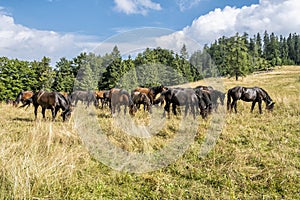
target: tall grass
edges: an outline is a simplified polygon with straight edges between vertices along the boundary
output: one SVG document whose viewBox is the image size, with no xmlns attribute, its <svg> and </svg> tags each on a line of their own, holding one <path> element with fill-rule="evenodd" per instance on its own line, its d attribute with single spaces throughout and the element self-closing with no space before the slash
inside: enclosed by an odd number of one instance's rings
<svg viewBox="0 0 300 200">
<path fill-rule="evenodd" d="M 198 199 L 297 199 L 300 189 L 300 154 L 299 150 L 300 138 L 300 66 L 291 66 L 279 68 L 269 73 L 248 76 L 239 81 L 223 78 L 224 90 L 237 85 L 248 86 L 259 86 L 265 89 L 276 103 L 274 111 L 270 112 L 265 111 L 260 115 L 257 108 L 250 114 L 251 103 L 238 101 L 238 114 L 227 113 L 225 118 L 221 113 L 205 121 L 198 117 L 198 129 L 193 141 L 184 154 L 166 167 L 160 168 L 154 171 L 136 174 L 112 169 L 98 161 L 86 142 L 82 140 L 83 136 L 79 134 L 75 114 L 69 123 L 63 123 L 59 117 L 56 122 L 51 122 L 49 112 L 46 120 L 42 120 L 39 112 L 38 120 L 34 122 L 33 107 L 27 110 L 17 109 L 1 103 L 0 108 L 0 199 Z M 176 136 L 182 116 L 176 117 L 171 115 L 171 118 L 161 122 L 163 127 L 157 130 L 153 124 L 153 135 L 146 141 L 135 135 L 124 134 L 124 129 L 115 128 L 108 109 L 102 110 L 90 111 L 105 132 L 105 136 L 115 145 L 129 152 L 154 152 L 163 148 Z M 142 128 L 152 123 L 149 114 L 139 111 L 134 119 Z M 128 125 L 125 118 L 120 117 L 119 125 Z M 159 117 L 163 112 L 159 108 L 154 110 Z M 196 82 L 189 85 L 206 84 L 203 82 Z M 216 122 L 214 126 L 210 126 L 212 119 Z M 93 137 L 86 141 L 93 142 Z"/>
</svg>

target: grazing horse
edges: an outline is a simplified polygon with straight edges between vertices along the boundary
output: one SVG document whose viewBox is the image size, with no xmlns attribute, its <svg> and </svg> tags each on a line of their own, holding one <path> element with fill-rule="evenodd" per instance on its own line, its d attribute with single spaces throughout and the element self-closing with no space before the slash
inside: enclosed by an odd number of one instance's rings
<svg viewBox="0 0 300 200">
<path fill-rule="evenodd" d="M 167 102 L 166 103 L 164 107 L 164 111 L 163 116 L 164 118 L 167 111 L 169 118 L 170 116 L 170 106 L 172 103 L 172 111 L 174 115 L 177 115 L 177 106 L 185 106 L 185 110 L 184 117 L 186 117 L 189 109 L 189 107 L 195 120 L 196 116 L 196 109 L 197 111 L 199 105 L 198 98 L 196 94 L 193 89 L 173 88 L 169 88 L 168 90 L 161 92 L 161 94 L 159 98 L 155 100 L 154 104 L 157 104 L 163 101 Z"/>
<path fill-rule="evenodd" d="M 222 92 L 218 90 L 213 89 L 211 86 L 197 86 L 197 87 L 193 89 L 196 91 L 201 91 L 208 94 L 206 95 L 210 96 L 209 97 L 211 101 L 211 107 L 210 112 L 213 108 L 216 112 L 217 111 L 219 104 L 218 99 L 223 107 L 225 98 L 225 93 Z"/>
<path fill-rule="evenodd" d="M 19 108 L 27 106 L 33 103 L 34 107 L 35 120 L 36 118 L 37 120 L 37 111 L 39 106 L 43 107 L 42 108 L 42 113 L 44 119 L 45 117 L 45 111 L 46 109 L 50 109 L 52 113 L 52 121 L 54 121 L 59 110 L 62 109 L 62 111 L 61 115 L 64 121 L 70 117 L 71 113 L 71 104 L 70 102 L 65 96 L 58 92 L 48 92 L 41 90 L 36 93 L 30 98 L 25 100 L 25 103 Z"/>
<path fill-rule="evenodd" d="M 8 98 L 5 100 L 5 101 L 7 105 L 12 104 L 10 105 L 14 105 L 14 101 Z"/>
<path fill-rule="evenodd" d="M 252 102 L 251 111 L 252 112 L 254 108 L 256 103 L 258 103 L 259 109 L 259 113 L 262 114 L 262 110 L 261 105 L 263 100 L 266 104 L 266 109 L 272 111 L 274 107 L 275 102 L 274 102 L 265 90 L 259 87 L 253 87 L 249 88 L 247 87 L 237 86 L 228 90 L 227 97 L 227 110 L 232 110 L 233 107 L 235 111 L 236 114 L 237 112 L 237 102 L 238 100 L 242 100 L 248 102 Z M 232 98 L 232 103 L 231 101 Z"/>
<path fill-rule="evenodd" d="M 142 87 L 138 87 L 132 92 L 138 92 L 145 93 L 149 98 L 152 105 L 154 101 L 154 100 L 158 94 L 162 92 L 163 91 L 167 90 L 167 88 L 162 85 L 158 86 L 157 86 L 146 88 Z"/>
<path fill-rule="evenodd" d="M 144 110 L 145 112 L 146 108 L 149 113 L 152 113 L 152 105 L 149 98 L 148 97 L 145 93 L 137 92 L 133 92 L 131 96 L 134 104 L 135 104 L 137 108 L 140 108 L 140 105 L 143 104 L 144 106 Z"/>
<path fill-rule="evenodd" d="M 71 93 L 70 98 L 72 103 L 75 102 L 75 106 L 76 106 L 79 100 L 84 103 L 86 102 L 87 103 L 87 107 L 89 107 L 89 106 L 92 101 L 97 108 L 97 105 L 98 107 L 97 102 L 94 92 L 88 91 L 75 91 Z"/>
<path fill-rule="evenodd" d="M 194 90 L 198 98 L 200 111 L 200 116 L 201 114 L 202 118 L 206 118 L 212 111 L 212 107 L 213 103 L 212 104 L 210 92 L 206 91 L 208 90 L 203 90 L 200 88 L 195 88 Z"/>
<path fill-rule="evenodd" d="M 104 106 L 104 105 L 108 105 L 109 101 L 109 92 L 111 91 L 107 90 L 102 90 L 98 91 L 95 91 L 95 95 L 98 103 L 100 99 L 101 105 L 102 110 Z"/>
<path fill-rule="evenodd" d="M 112 90 L 111 88 L 109 95 L 111 112 L 114 117 L 115 113 L 116 107 L 119 113 L 120 112 L 120 108 L 123 104 L 124 106 L 124 115 L 126 115 L 127 109 L 127 105 L 129 108 L 129 114 L 133 116 L 134 116 L 137 110 L 136 106 L 135 106 L 129 93 L 126 90 L 114 88 Z"/>
<path fill-rule="evenodd" d="M 209 91 L 211 91 L 215 89 L 211 86 L 207 86 L 199 85 L 200 86 L 196 86 L 195 89 L 199 89 Z"/>
<path fill-rule="evenodd" d="M 220 100 L 220 104 L 223 106 L 224 105 L 225 97 L 225 93 L 222 92 L 218 90 L 214 90 L 210 91 L 210 94 L 213 106 L 215 110 L 216 111 L 217 111 L 219 103 L 218 104 L 218 99 Z"/>
<path fill-rule="evenodd" d="M 21 100 L 22 103 L 23 105 L 25 100 L 30 98 L 32 97 L 34 93 L 31 91 L 21 91 L 17 96 L 15 101 L 13 102 L 13 106 L 17 107 Z"/>
</svg>

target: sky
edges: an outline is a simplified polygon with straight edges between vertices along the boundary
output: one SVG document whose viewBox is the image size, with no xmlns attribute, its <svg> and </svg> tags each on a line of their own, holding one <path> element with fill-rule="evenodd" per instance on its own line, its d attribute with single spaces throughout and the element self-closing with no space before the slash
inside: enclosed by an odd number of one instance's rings
<svg viewBox="0 0 300 200">
<path fill-rule="evenodd" d="M 0 0 L 0 56 L 25 60 L 40 60 L 44 56 L 49 57 L 54 65 L 62 56 L 71 59 L 83 52 L 93 52 L 101 55 L 111 52 L 114 45 L 118 46 L 122 54 L 133 54 L 147 47 L 159 47 L 171 49 L 177 52 L 185 43 L 189 52 L 200 50 L 204 44 L 210 44 L 223 35 L 229 37 L 235 35 L 238 31 L 241 35 L 246 31 L 251 37 L 258 32 L 262 33 L 266 31 L 285 36 L 290 33 L 300 33 L 300 19 L 299 15 L 300 5 L 300 0 L 165 0 L 160 1 L 156 0 Z"/>
</svg>

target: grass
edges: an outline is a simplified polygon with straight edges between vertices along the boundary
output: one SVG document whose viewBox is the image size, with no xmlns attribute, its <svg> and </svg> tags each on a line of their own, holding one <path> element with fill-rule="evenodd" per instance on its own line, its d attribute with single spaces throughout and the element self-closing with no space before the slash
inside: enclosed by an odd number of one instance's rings
<svg viewBox="0 0 300 200">
<path fill-rule="evenodd" d="M 121 117 L 113 121 L 108 110 L 83 110 L 77 109 L 69 123 L 63 123 L 59 117 L 56 122 L 51 122 L 49 112 L 46 120 L 42 120 L 39 112 L 38 120 L 34 122 L 33 107 L 26 110 L 18 109 L 2 104 L 0 106 L 0 199 L 297 199 L 300 191 L 300 152 L 299 148 L 300 140 L 300 66 L 284 66 L 271 72 L 247 76 L 238 81 L 231 79 L 209 80 L 188 84 L 192 86 L 202 84 L 213 85 L 217 88 L 225 90 L 237 85 L 248 86 L 259 86 L 265 89 L 276 103 L 273 113 L 264 110 L 262 115 L 258 114 L 258 107 L 250 114 L 251 103 L 238 101 L 238 114 L 230 113 L 224 114 L 222 109 L 207 121 L 198 118 L 195 135 L 191 134 L 186 135 L 187 140 L 192 137 L 192 142 L 186 142 L 184 133 L 195 127 L 195 122 L 187 124 L 182 129 L 179 125 L 183 118 L 173 116 L 165 121 L 160 119 L 162 112 L 159 108 L 154 110 L 154 116 L 156 120 L 151 120 L 148 114 L 139 111 L 134 119 L 135 123 L 128 121 L 128 117 Z M 158 152 L 173 142 L 176 148 L 184 148 L 184 144 L 188 145 L 188 149 L 181 149 L 183 154 L 174 160 L 163 155 L 158 156 L 157 161 L 164 161 L 160 156 L 171 161 L 167 166 L 159 166 L 154 170 L 141 162 L 131 168 L 126 165 L 127 172 L 115 170 L 124 167 L 124 160 L 118 157 L 120 163 L 115 163 L 117 169 L 113 169 L 102 163 L 111 161 L 113 156 L 112 152 L 102 152 L 101 163 L 97 157 L 104 143 L 98 140 L 99 137 L 107 138 L 109 142 L 120 149 L 135 155 Z M 141 131 L 128 133 L 135 124 L 139 124 L 138 129 L 148 131 L 146 135 L 138 135 Z M 163 128 L 155 129 L 157 123 Z M 103 130 L 101 134 L 96 133 L 99 129 Z M 91 121 L 85 120 L 91 115 Z M 179 144 L 174 143 L 178 138 Z"/>
</svg>

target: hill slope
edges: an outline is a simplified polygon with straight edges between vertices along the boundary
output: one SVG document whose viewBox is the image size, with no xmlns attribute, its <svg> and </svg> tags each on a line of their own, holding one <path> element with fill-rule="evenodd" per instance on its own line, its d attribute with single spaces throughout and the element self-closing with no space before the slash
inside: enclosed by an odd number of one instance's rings
<svg viewBox="0 0 300 200">
<path fill-rule="evenodd" d="M 300 66 L 286 66 L 270 72 L 248 76 L 237 82 L 231 79 L 209 80 L 188 84 L 192 86 L 203 84 L 211 84 L 225 91 L 231 87 L 238 85 L 247 86 L 259 86 L 265 88 L 276 103 L 274 111 L 270 113 L 265 111 L 260 115 L 256 106 L 254 113 L 249 113 L 251 104 L 239 101 L 238 106 L 239 114 L 227 113 L 223 119 L 225 123 L 221 131 L 216 144 L 206 156 L 199 158 L 202 146 L 207 137 L 207 131 L 210 127 L 210 120 L 204 121 L 199 117 L 198 132 L 193 142 L 181 157 L 166 167 L 150 172 L 137 174 L 113 170 L 92 157 L 79 136 L 74 122 L 64 123 L 59 119 L 53 123 L 48 119 L 44 122 L 39 114 L 37 122 L 33 120 L 33 107 L 27 110 L 17 109 L 4 104 L 0 105 L 0 143 L 0 199 L 9 199 L 13 198 L 22 199 L 28 198 L 55 199 L 150 199 L 194 199 L 198 198 L 211 199 L 297 199 L 300 189 L 300 152 L 299 148 L 300 140 Z M 111 134 L 107 135 L 114 144 L 132 152 L 154 151 L 164 146 L 166 142 L 176 135 L 171 131 L 177 128 L 176 121 L 182 118 L 171 116 L 166 128 L 150 140 L 149 144 L 145 145 L 142 139 L 137 139 L 132 136 L 123 136 L 119 130 L 111 129 L 111 120 L 108 110 L 98 110 L 93 113 L 97 116 L 104 130 L 111 130 Z M 141 123 L 146 123 L 143 118 L 149 116 L 141 112 L 135 118 Z M 156 111 L 161 114 L 161 110 Z"/>
</svg>

